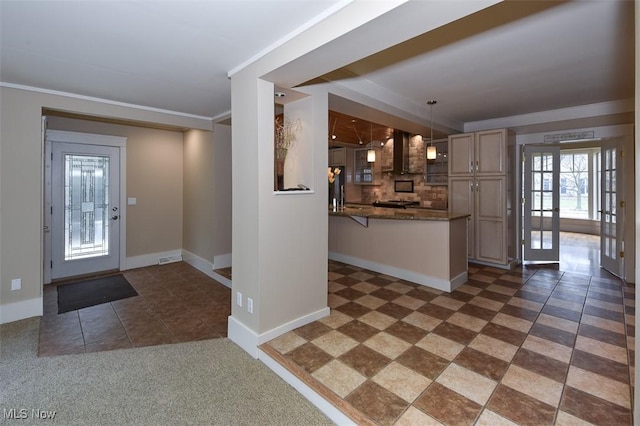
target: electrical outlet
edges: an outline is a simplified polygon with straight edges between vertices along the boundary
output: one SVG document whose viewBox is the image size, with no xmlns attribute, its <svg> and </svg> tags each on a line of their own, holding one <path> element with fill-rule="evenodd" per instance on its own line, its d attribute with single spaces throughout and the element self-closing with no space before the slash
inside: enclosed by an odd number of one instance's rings
<svg viewBox="0 0 640 426">
<path fill-rule="evenodd" d="M 239 307 L 242 307 L 243 303 L 242 302 L 242 294 L 241 292 L 237 292 L 236 302 Z"/>
<path fill-rule="evenodd" d="M 253 299 L 251 298 L 247 298 L 247 309 L 249 313 L 253 313 Z"/>
<path fill-rule="evenodd" d="M 21 288 L 21 278 L 11 279 L 11 290 L 13 291 L 22 289 Z"/>
</svg>

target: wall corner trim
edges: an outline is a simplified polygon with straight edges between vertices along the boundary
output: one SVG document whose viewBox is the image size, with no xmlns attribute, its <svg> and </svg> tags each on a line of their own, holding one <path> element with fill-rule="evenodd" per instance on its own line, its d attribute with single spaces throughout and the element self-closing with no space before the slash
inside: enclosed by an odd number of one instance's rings
<svg viewBox="0 0 640 426">
<path fill-rule="evenodd" d="M 294 329 L 302 326 L 329 315 L 331 310 L 328 306 L 317 311 L 308 314 L 281 325 L 262 334 L 257 334 L 236 318 L 232 316 L 228 316 L 228 338 L 238 345 L 253 357 L 257 359 L 259 355 L 259 345 L 267 342 Z"/>
</svg>

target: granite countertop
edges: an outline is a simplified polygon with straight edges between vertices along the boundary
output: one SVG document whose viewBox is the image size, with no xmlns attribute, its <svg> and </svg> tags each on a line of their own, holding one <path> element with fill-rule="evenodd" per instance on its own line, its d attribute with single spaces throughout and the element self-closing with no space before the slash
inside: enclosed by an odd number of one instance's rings
<svg viewBox="0 0 640 426">
<path fill-rule="evenodd" d="M 412 220 L 431 221 L 449 221 L 468 217 L 468 214 L 464 214 L 450 213 L 444 210 L 434 210 L 418 208 L 408 208 L 404 209 L 398 208 L 383 208 L 364 205 L 348 204 L 344 207 L 335 209 L 329 208 L 329 215 L 334 216 L 344 216 L 349 217 L 353 216 L 380 219 Z"/>
</svg>

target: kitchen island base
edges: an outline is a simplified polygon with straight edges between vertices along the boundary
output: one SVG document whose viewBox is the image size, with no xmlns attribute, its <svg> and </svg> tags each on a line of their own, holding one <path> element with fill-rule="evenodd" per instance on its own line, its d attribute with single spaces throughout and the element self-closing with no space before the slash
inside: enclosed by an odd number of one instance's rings
<svg viewBox="0 0 640 426">
<path fill-rule="evenodd" d="M 329 258 L 335 260 L 399 278 L 439 290 L 450 292 L 466 282 L 468 277 L 467 244 L 467 216 L 433 220 L 398 220 L 369 216 L 367 228 L 352 220 L 349 215 L 329 214 Z"/>
</svg>

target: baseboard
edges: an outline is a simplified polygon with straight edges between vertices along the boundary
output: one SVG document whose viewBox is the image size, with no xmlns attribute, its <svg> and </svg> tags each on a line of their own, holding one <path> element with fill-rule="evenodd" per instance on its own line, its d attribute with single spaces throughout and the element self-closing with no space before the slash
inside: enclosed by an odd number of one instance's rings
<svg viewBox="0 0 640 426">
<path fill-rule="evenodd" d="M 451 284 L 451 291 L 455 290 L 456 289 L 468 281 L 468 273 L 469 272 L 465 271 L 452 279 Z"/>
<path fill-rule="evenodd" d="M 330 315 L 330 307 L 326 307 L 319 310 L 303 316 L 291 321 L 259 335 L 259 345 L 267 342 L 294 329 L 301 327 L 312 322 Z"/>
<path fill-rule="evenodd" d="M 126 270 L 133 269 L 155 265 L 158 265 L 159 261 L 161 257 L 165 258 L 177 256 L 182 256 L 182 250 L 176 250 L 154 253 L 130 257 L 125 258 L 125 265 L 121 265 L 121 270 Z"/>
<path fill-rule="evenodd" d="M 456 277 L 452 280 L 448 280 L 427 275 L 388 265 L 381 264 L 367 260 L 334 252 L 329 252 L 329 259 L 338 261 L 356 266 L 402 279 L 415 283 L 439 290 L 449 292 L 453 291 L 457 287 L 463 283 L 457 283 L 461 276 Z"/>
<path fill-rule="evenodd" d="M 516 267 L 520 262 L 519 260 L 515 259 L 510 259 L 510 261 L 506 264 L 495 263 L 483 261 L 475 259 L 468 259 L 469 263 L 472 263 L 484 266 L 488 266 L 493 267 L 499 269 L 510 270 Z"/>
<path fill-rule="evenodd" d="M 229 279 L 216 273 L 214 270 L 214 264 L 188 251 L 183 249 L 182 251 L 183 261 L 187 263 L 206 275 L 215 280 L 219 282 L 229 288 L 232 288 L 231 282 Z M 215 263 L 215 257 L 214 260 Z"/>
<path fill-rule="evenodd" d="M 245 325 L 232 316 L 228 316 L 228 338 L 239 346 L 254 358 L 258 359 L 258 354 L 259 338 L 258 334 L 251 330 Z"/>
<path fill-rule="evenodd" d="M 260 349 L 258 359 L 268 367 L 276 374 L 295 389 L 310 402 L 315 406 L 332 421 L 338 425 L 357 425 L 352 420 L 332 404 L 326 400 L 311 388 L 280 364 Z"/>
<path fill-rule="evenodd" d="M 30 299 L 23 301 L 4 304 L 0 305 L 0 324 L 12 322 L 24 319 L 43 315 L 43 301 L 41 297 Z"/>
<path fill-rule="evenodd" d="M 228 338 L 237 344 L 254 358 L 258 358 L 258 346 L 271 340 L 294 329 L 305 325 L 322 318 L 330 314 L 330 308 L 326 307 L 319 310 L 303 316 L 261 334 L 256 333 L 236 318 L 232 316 L 228 316 Z"/>
<path fill-rule="evenodd" d="M 216 255 L 214 257 L 214 262 L 212 268 L 213 269 L 218 269 L 230 267 L 232 266 L 232 253 L 226 253 L 228 254 Z"/>
</svg>

